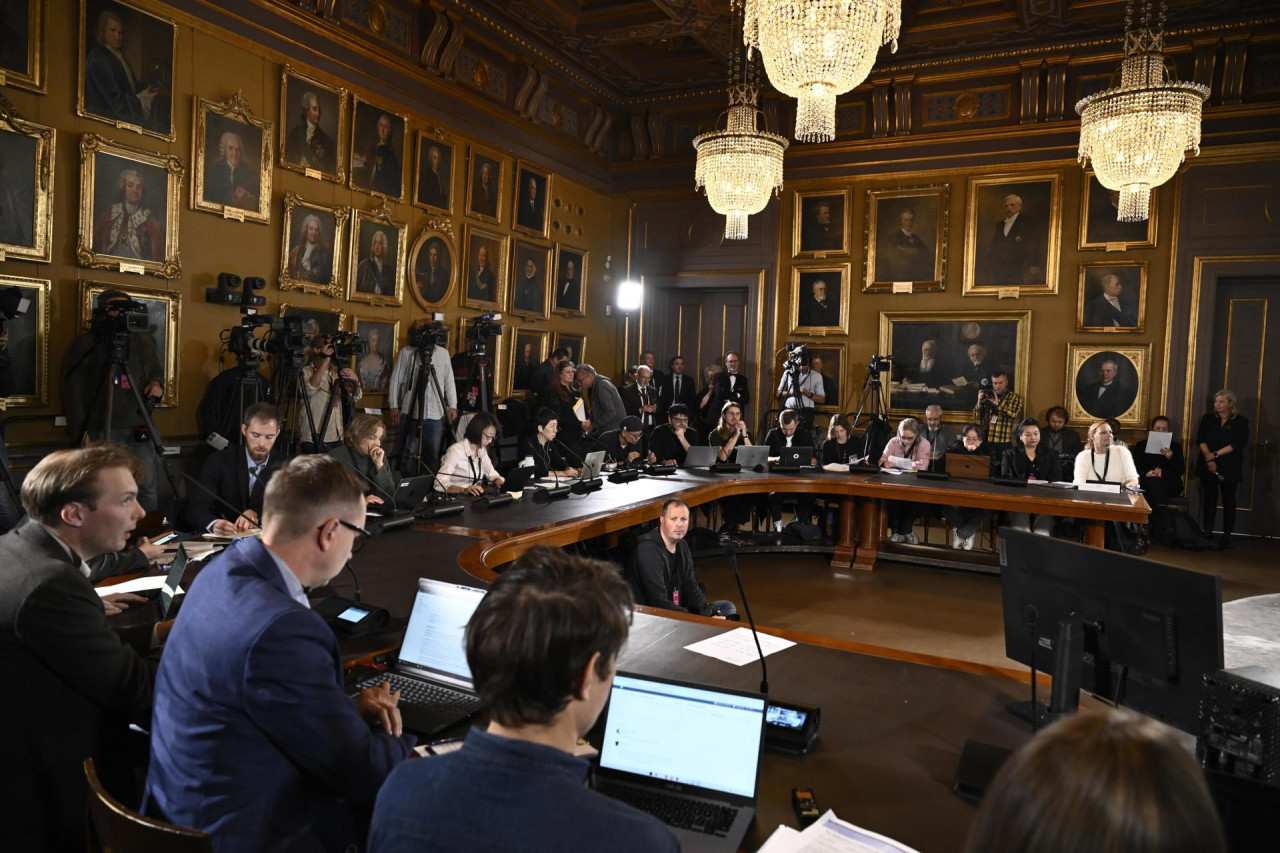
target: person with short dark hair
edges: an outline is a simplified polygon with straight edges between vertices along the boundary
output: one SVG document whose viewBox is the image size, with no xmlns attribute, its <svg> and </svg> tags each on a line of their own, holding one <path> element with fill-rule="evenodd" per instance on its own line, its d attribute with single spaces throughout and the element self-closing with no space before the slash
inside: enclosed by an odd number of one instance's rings
<svg viewBox="0 0 1280 853">
<path fill-rule="evenodd" d="M 328 455 L 341 461 L 361 479 L 367 505 L 371 506 L 390 504 L 394 507 L 397 481 L 381 443 L 386 430 L 380 416 L 362 412 L 353 418 L 344 437 L 344 445 L 330 450 Z"/>
<path fill-rule="evenodd" d="M 795 447 L 810 446 L 811 457 L 801 464 L 816 464 L 817 460 L 812 447 L 812 433 L 803 431 L 801 414 L 789 408 L 783 410 L 779 415 L 778 426 L 773 428 L 766 434 L 764 443 L 769 448 L 768 455 L 771 459 L 780 456 L 784 449 Z M 769 515 L 773 520 L 775 532 L 781 532 L 783 528 L 782 515 L 783 499 L 791 499 L 795 501 L 795 520 L 800 523 L 810 523 L 814 501 L 810 495 L 794 494 L 772 493 L 768 497 L 767 504 Z"/>
<path fill-rule="evenodd" d="M 683 500 L 669 498 L 663 504 L 658 526 L 637 539 L 628 571 L 628 576 L 638 603 L 657 608 L 680 611 L 717 618 L 728 618 L 737 616 L 736 606 L 728 600 L 708 601 L 702 590 L 694 564 L 691 550 L 685 538 L 690 525 L 690 509 Z"/>
<path fill-rule="evenodd" d="M 1040 431 L 1038 422 L 1033 418 L 1025 418 L 1018 424 L 1011 446 L 1003 451 L 1001 465 L 1001 476 L 1005 478 L 1045 482 L 1054 482 L 1062 479 L 1058 454 L 1044 451 L 1040 446 Z M 1017 512 L 1010 512 L 1012 528 L 1047 536 L 1051 535 L 1055 519 L 1052 515 Z"/>
<path fill-rule="evenodd" d="M 249 850 L 344 850 L 362 839 L 353 807 L 370 804 L 393 767 L 411 755 L 414 737 L 403 734 L 396 696 L 386 684 L 361 690 L 354 704 L 345 692 L 340 650 L 332 629 L 310 607 L 305 589 L 323 587 L 342 571 L 363 531 L 366 514 L 362 483 L 344 464 L 328 456 L 307 454 L 281 467 L 265 490 L 262 536 L 239 539 L 212 560 L 188 593 L 160 666 L 151 730 L 151 754 L 142 809 L 145 815 L 209 833 L 215 853 Z"/>
<path fill-rule="evenodd" d="M 207 458 L 200 476 L 200 482 L 232 507 L 234 511 L 214 500 L 211 494 L 201 489 L 190 488 L 186 516 L 193 530 L 227 536 L 249 531 L 259 526 L 266 485 L 282 463 L 282 455 L 276 451 L 276 441 L 280 432 L 280 416 L 276 407 L 268 403 L 256 403 L 246 409 L 241 426 L 242 445 L 229 446 Z"/>
<path fill-rule="evenodd" d="M 1083 448 L 1083 443 L 1077 431 L 1065 427 L 1069 418 L 1067 410 L 1061 406 L 1054 406 L 1046 411 L 1046 421 L 1047 429 L 1042 430 L 1042 441 L 1046 449 L 1059 455 L 1060 461 L 1065 467 L 1073 465 L 1076 456 Z"/>
<path fill-rule="evenodd" d="M 979 389 L 978 400 L 973 410 L 975 422 L 986 425 L 986 441 L 1002 451 L 1005 445 L 1010 443 L 1017 424 L 1023 417 L 1024 409 L 1023 397 L 1009 389 L 1010 379 L 1005 371 L 997 369 L 991 373 L 991 389 Z"/>
<path fill-rule="evenodd" d="M 466 631 L 466 655 L 476 691 L 490 720 L 487 729 L 471 728 L 461 749 L 444 756 L 405 764 L 392 773 L 377 798 L 369 841 L 370 853 L 406 853 L 427 850 L 474 851 L 578 851 L 606 849 L 620 853 L 675 853 L 680 848 L 670 831 L 655 818 L 583 785 L 590 763 L 573 755 L 579 739 L 593 726 L 610 694 L 618 654 L 627 638 L 632 611 L 631 595 L 614 566 L 541 545 L 524 553 L 498 577 L 473 614 Z"/>
<path fill-rule="evenodd" d="M 1148 503 L 1152 508 L 1154 514 L 1162 511 L 1163 507 L 1170 499 L 1182 495 L 1182 478 L 1185 471 L 1185 463 L 1181 443 L 1172 439 L 1170 447 L 1155 453 L 1146 452 L 1146 442 L 1142 443 L 1138 453 L 1134 454 L 1135 466 L 1139 475 L 1140 486 L 1146 494 Z M 1171 433 L 1171 421 L 1166 415 L 1158 415 L 1150 421 L 1149 431 L 1155 433 Z"/>
<path fill-rule="evenodd" d="M 610 460 L 624 466 L 638 465 L 653 461 L 655 457 L 649 450 L 647 441 L 644 434 L 644 427 L 639 417 L 629 416 L 624 418 L 619 428 L 603 434 L 599 440 L 599 448 L 605 450 Z"/>
<path fill-rule="evenodd" d="M 649 439 L 649 447 L 656 460 L 662 465 L 683 465 L 689 448 L 703 443 L 697 432 L 691 425 L 690 408 L 684 403 L 674 403 L 666 409 L 668 422 L 655 427 Z"/>
<path fill-rule="evenodd" d="M 8 850 L 70 850 L 84 847 L 86 787 L 82 763 L 91 756 L 104 766 L 124 764 L 122 755 L 103 764 L 104 752 L 121 748 L 130 722 L 145 724 L 152 699 L 155 664 L 144 656 L 167 635 L 170 622 L 153 628 L 150 624 L 116 633 L 104 617 L 142 599 L 135 596 L 100 597 L 92 587 L 86 560 L 123 549 L 130 532 L 145 513 L 136 500 L 143 463 L 120 445 L 105 443 L 47 454 L 26 476 L 21 486 L 21 502 L 30 518 L 0 539 L 0 676 L 7 686 L 0 698 L 0 751 L 5 766 L 0 775 L 0 817 Z"/>
<path fill-rule="evenodd" d="M 952 528 L 951 548 L 959 550 L 972 550 L 977 532 L 990 516 L 989 512 L 983 508 L 948 506 L 941 506 L 940 511 L 943 517 Z M 950 453 L 984 457 L 988 460 L 989 474 L 993 476 L 998 470 L 999 461 L 993 457 L 988 446 L 984 441 L 981 427 L 975 423 L 968 423 L 960 430 L 960 442 L 951 448 Z"/>
<path fill-rule="evenodd" d="M 668 409 L 675 404 L 684 404 L 691 412 L 697 408 L 698 393 L 696 376 L 685 375 L 685 360 L 680 354 L 671 358 L 669 362 L 669 372 L 658 382 L 660 409 L 658 415 L 659 421 L 667 419 L 669 415 Z"/>
<path fill-rule="evenodd" d="M 488 450 L 497 443 L 500 432 L 500 426 L 496 418 L 489 412 L 482 411 L 475 414 L 467 425 L 463 439 L 450 446 L 442 460 L 436 480 L 436 488 L 441 491 L 479 496 L 484 493 L 486 483 L 500 488 L 505 481 L 494 468 Z"/>
<path fill-rule="evenodd" d="M 532 370 L 529 381 L 529 390 L 536 395 L 542 395 L 553 389 L 556 384 L 556 375 L 561 364 L 569 358 L 568 350 L 561 347 L 553 350 L 547 358 Z"/>
<path fill-rule="evenodd" d="M 520 459 L 533 458 L 535 475 L 540 478 L 549 476 L 564 477 L 577 477 L 580 470 L 569 465 L 565 460 L 556 445 L 559 423 L 557 414 L 554 410 L 544 407 L 535 412 L 535 434 L 526 439 L 520 446 Z"/>
<path fill-rule="evenodd" d="M 1170 727 L 1128 711 L 1103 708 L 1074 716 L 1043 729 L 1003 764 L 975 817 L 964 849 L 966 853 L 992 853 L 1125 851 L 1129 853 L 1226 853 L 1221 824 L 1201 768 Z"/>
</svg>

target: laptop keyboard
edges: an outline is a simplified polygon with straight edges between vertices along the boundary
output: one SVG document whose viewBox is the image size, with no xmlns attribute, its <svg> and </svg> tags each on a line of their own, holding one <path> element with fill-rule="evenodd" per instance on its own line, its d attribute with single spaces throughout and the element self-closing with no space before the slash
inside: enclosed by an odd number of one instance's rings
<svg viewBox="0 0 1280 853">
<path fill-rule="evenodd" d="M 405 704 L 462 711 L 471 711 L 479 708 L 480 703 L 477 697 L 427 682 L 403 677 L 394 673 L 385 673 L 362 680 L 358 685 L 359 689 L 378 686 L 389 681 L 392 689 L 400 693 L 399 703 Z"/>
<path fill-rule="evenodd" d="M 738 813 L 739 808 L 693 800 L 683 797 L 632 786 L 616 784 L 601 780 L 597 782 L 596 789 L 606 795 L 629 804 L 657 818 L 671 827 L 718 836 L 726 836 Z"/>
</svg>

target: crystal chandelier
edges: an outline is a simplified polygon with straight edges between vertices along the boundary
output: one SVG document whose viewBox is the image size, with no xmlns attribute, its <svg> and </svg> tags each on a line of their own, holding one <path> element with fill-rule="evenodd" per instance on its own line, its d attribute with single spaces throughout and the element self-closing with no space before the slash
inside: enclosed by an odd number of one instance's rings
<svg viewBox="0 0 1280 853">
<path fill-rule="evenodd" d="M 758 129 L 761 112 L 756 108 L 758 89 L 758 71 L 752 66 L 756 79 L 754 83 L 738 82 L 738 65 L 733 63 L 730 70 L 729 106 L 726 114 L 725 128 L 696 136 L 692 143 L 697 153 L 694 189 L 703 189 L 713 210 L 726 216 L 725 240 L 743 240 L 748 236 L 748 216 L 761 211 L 774 193 L 780 192 L 783 182 L 783 156 L 789 142 L 781 136 Z M 739 0 L 731 0 L 731 12 L 736 13 L 740 6 Z M 746 78 L 745 57 L 741 77 Z"/>
<path fill-rule="evenodd" d="M 1165 20 L 1165 3 L 1161 0 L 1154 30 L 1151 26 L 1151 0 L 1143 0 L 1141 27 L 1133 31 L 1133 0 L 1126 3 L 1124 52 L 1119 85 L 1080 100 L 1074 107 L 1082 119 L 1078 157 L 1082 165 L 1092 165 L 1100 184 L 1109 189 L 1120 191 L 1118 221 L 1132 222 L 1148 220 L 1150 191 L 1173 177 L 1189 150 L 1199 154 L 1202 106 L 1209 94 L 1208 86 L 1172 80 L 1163 61 L 1163 27 Z"/>
<path fill-rule="evenodd" d="M 901 16 L 901 0 L 745 0 L 744 43 L 760 51 L 770 83 L 783 93 L 798 99 L 795 136 L 799 142 L 827 142 L 835 137 L 835 98 L 861 84 L 871 69 L 882 44 L 891 44 L 896 53 Z"/>
</svg>

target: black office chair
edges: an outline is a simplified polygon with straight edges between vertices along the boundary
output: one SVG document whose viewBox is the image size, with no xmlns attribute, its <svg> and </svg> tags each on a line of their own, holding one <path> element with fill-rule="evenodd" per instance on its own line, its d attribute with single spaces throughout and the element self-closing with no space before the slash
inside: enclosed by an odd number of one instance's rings
<svg viewBox="0 0 1280 853">
<path fill-rule="evenodd" d="M 89 788 L 88 801 L 90 820 L 88 831 L 88 849 L 93 853 L 208 853 L 212 850 L 211 840 L 206 832 L 181 827 L 145 817 L 124 806 L 106 791 L 97 775 L 93 758 L 84 761 L 84 771 Z"/>
</svg>

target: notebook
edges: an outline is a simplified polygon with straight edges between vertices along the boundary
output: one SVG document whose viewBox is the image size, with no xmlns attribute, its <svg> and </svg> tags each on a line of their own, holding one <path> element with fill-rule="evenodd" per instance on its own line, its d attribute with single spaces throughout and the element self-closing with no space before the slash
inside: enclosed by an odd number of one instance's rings
<svg viewBox="0 0 1280 853">
<path fill-rule="evenodd" d="M 618 672 L 615 677 L 608 706 L 599 765 L 594 781 L 595 790 L 623 801 L 659 818 L 671 828 L 684 852 L 737 851 L 755 812 L 767 699 L 764 695 Z"/>
<path fill-rule="evenodd" d="M 953 478 L 986 480 L 990 478 L 991 470 L 991 462 L 990 457 L 984 454 L 971 454 L 949 453 L 945 455 L 946 472 Z"/>
<path fill-rule="evenodd" d="M 478 712 L 480 703 L 474 692 L 471 673 L 466 660 L 464 641 L 466 625 L 485 594 L 484 590 L 421 578 L 397 661 L 388 672 L 372 675 L 356 684 L 357 690 L 390 681 L 392 689 L 400 691 L 399 707 L 405 729 L 422 736 L 430 736 Z"/>
</svg>

